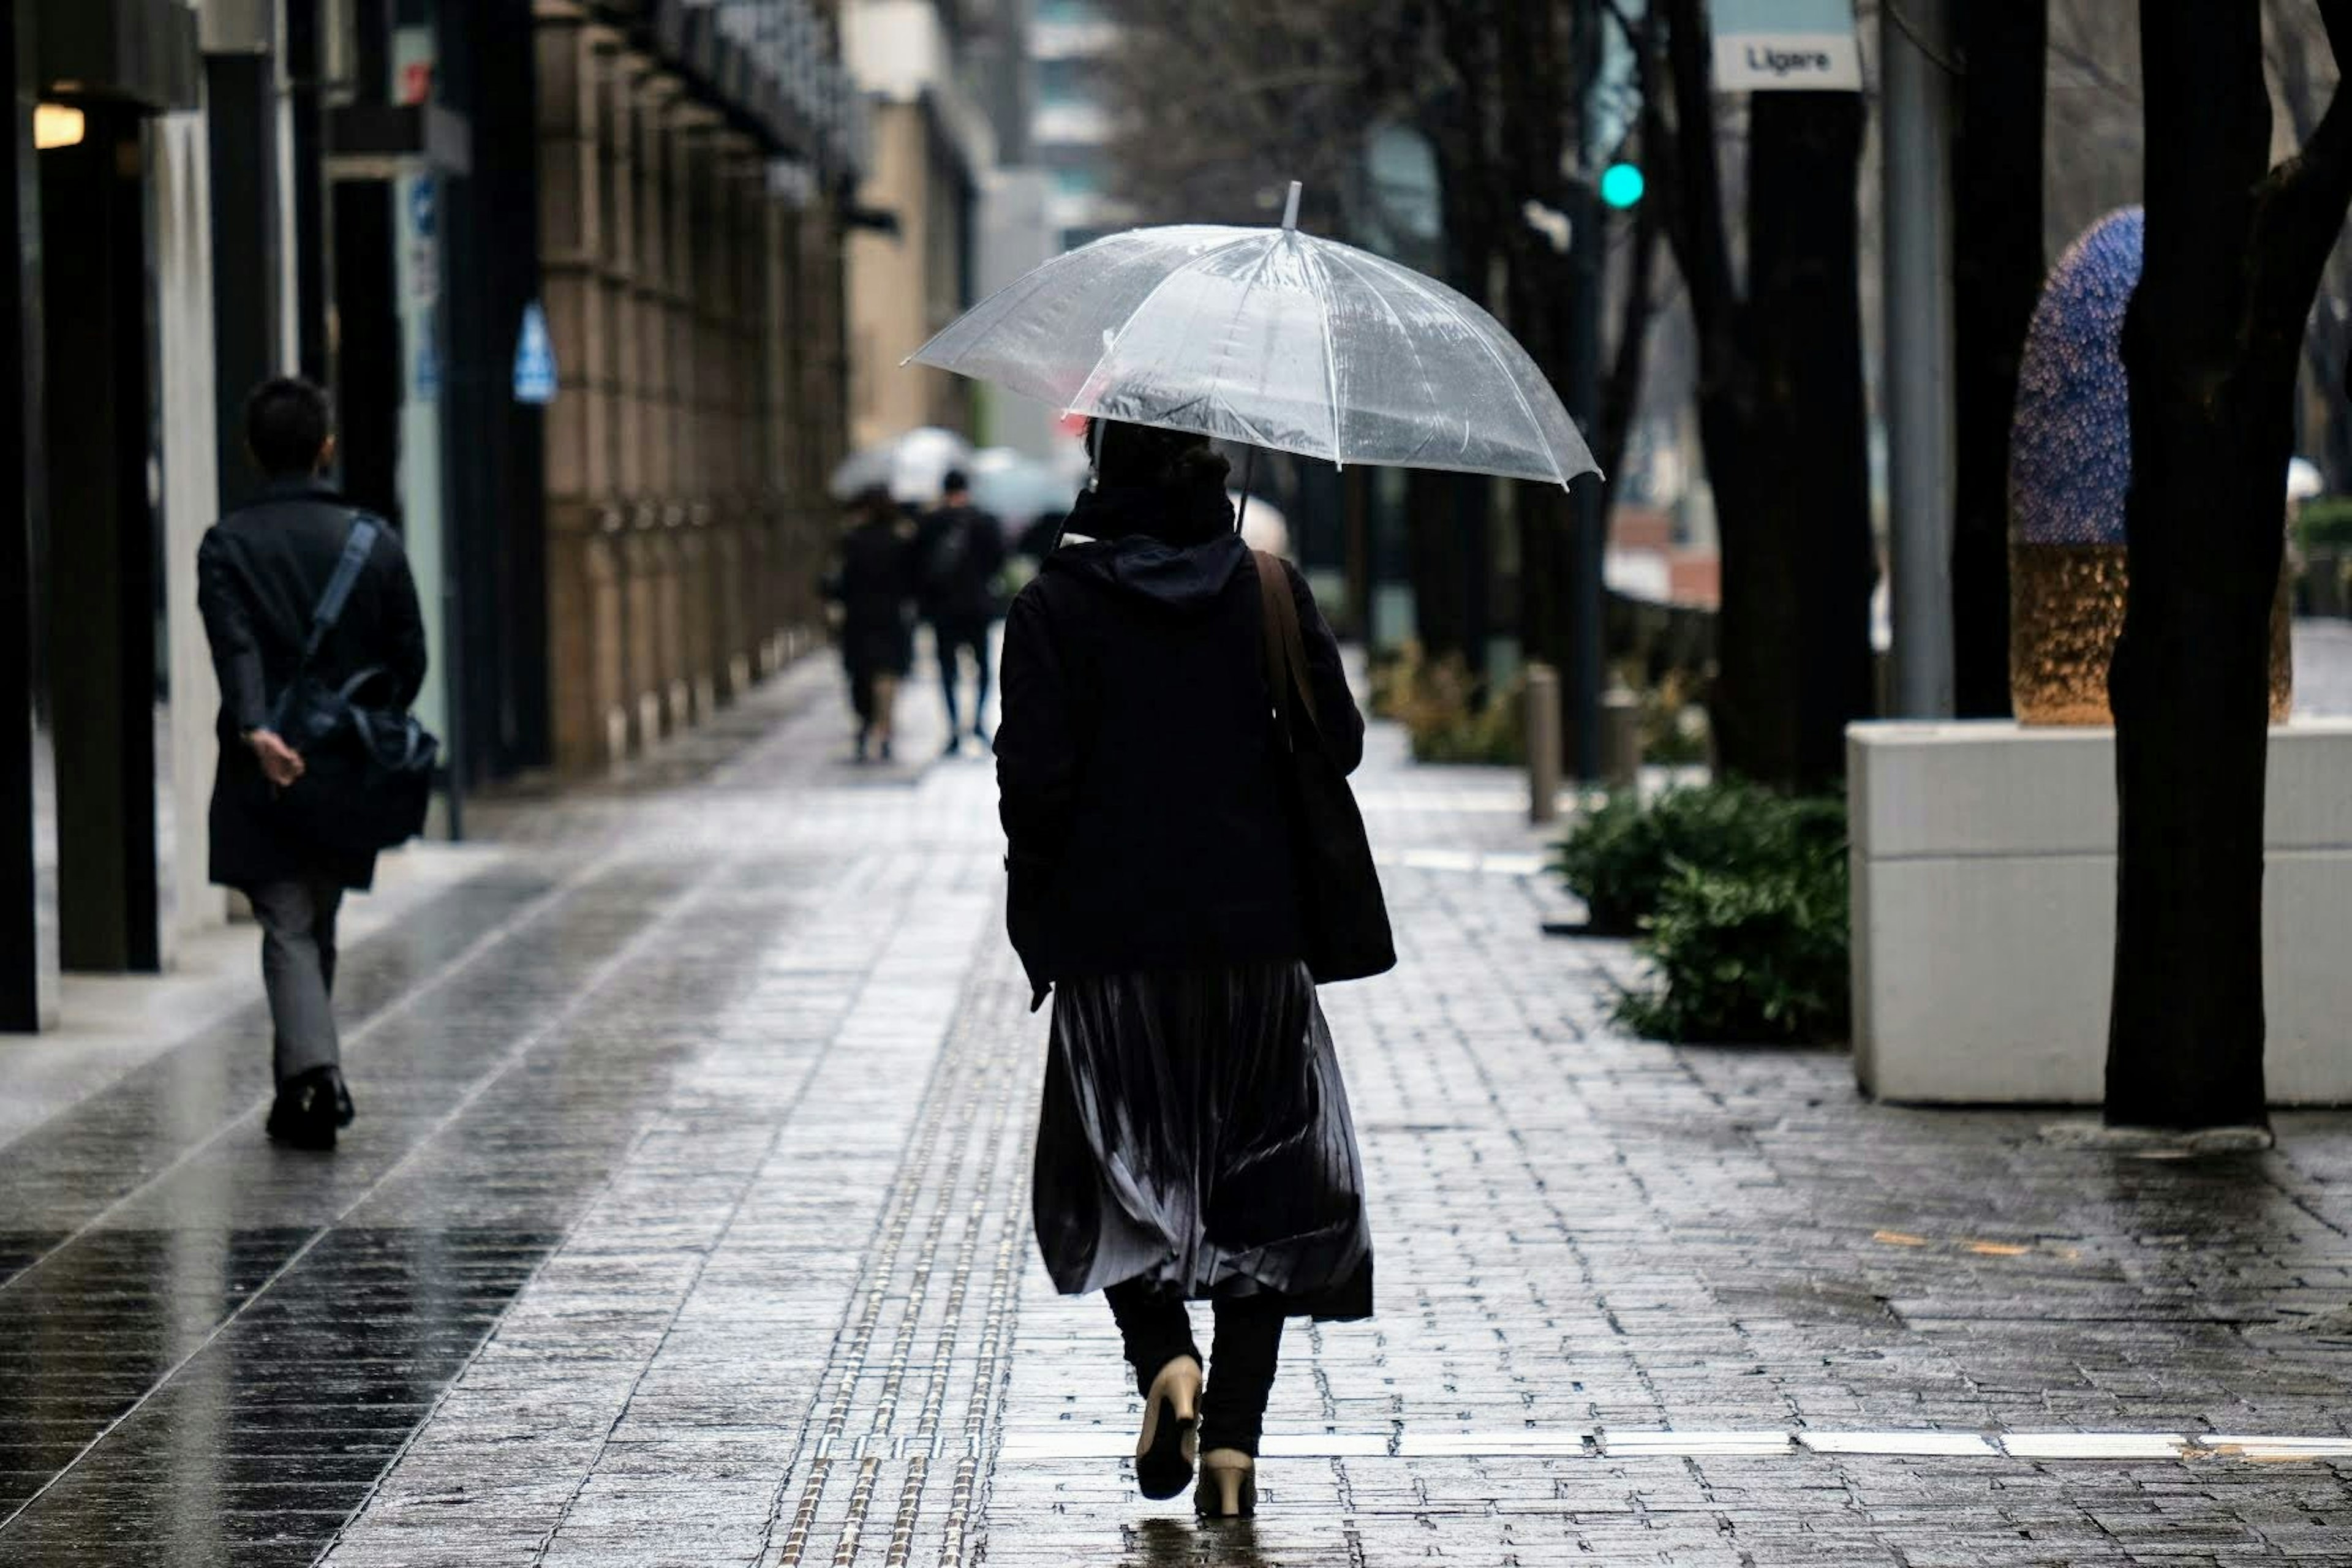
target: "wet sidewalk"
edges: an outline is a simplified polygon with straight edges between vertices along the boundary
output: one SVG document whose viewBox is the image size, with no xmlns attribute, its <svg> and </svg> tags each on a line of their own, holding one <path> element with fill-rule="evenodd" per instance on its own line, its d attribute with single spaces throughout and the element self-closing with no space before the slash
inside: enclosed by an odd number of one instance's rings
<svg viewBox="0 0 2352 1568">
<path fill-rule="evenodd" d="M 1411 768 L 1386 734 L 1361 784 L 1404 954 L 1396 974 L 1328 992 L 1375 1194 L 1381 1316 L 1291 1333 L 1254 1530 L 1197 1530 L 1184 1504 L 1143 1504 L 1123 1469 L 1136 1405 L 1100 1302 L 1055 1299 L 1032 1257 L 1025 1179 L 1043 1035 L 1001 936 L 992 776 L 980 758 L 854 771 L 833 673 L 812 664 L 761 692 L 717 727 L 607 786 L 481 811 L 503 851 L 348 954 L 348 1059 L 362 1117 L 331 1160 L 272 1150 L 257 997 L 0 1146 L 0 1563 L 48 1564 L 1390 1563 L 1666 1564 L 2352 1563 L 2352 1116 L 2290 1116 L 2270 1154 L 2163 1163 L 2051 1142 L 2035 1114 L 1914 1112 L 1860 1104 L 1839 1054 L 1666 1049 L 1611 1032 L 1608 998 L 1634 971 L 1622 945 L 1543 939 L 1538 923 L 1574 912 L 1543 876 L 1509 775 Z M 918 682 L 900 758 L 929 758 L 941 737 Z"/>
</svg>

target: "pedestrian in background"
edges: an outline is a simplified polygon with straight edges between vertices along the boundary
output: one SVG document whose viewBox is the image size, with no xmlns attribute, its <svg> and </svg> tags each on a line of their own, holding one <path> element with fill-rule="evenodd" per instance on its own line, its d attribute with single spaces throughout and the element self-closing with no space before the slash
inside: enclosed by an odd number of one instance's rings
<svg viewBox="0 0 2352 1568">
<path fill-rule="evenodd" d="M 858 728 L 856 761 L 892 759 L 892 724 L 898 685 L 912 666 L 915 583 L 914 526 L 885 488 L 876 487 L 860 493 L 851 503 L 851 524 L 841 541 L 835 568 L 827 582 L 828 594 L 842 606 L 841 651 Z"/>
<path fill-rule="evenodd" d="M 1146 1497 L 1175 1496 L 1201 1466 L 1197 1507 L 1213 1517 L 1254 1511 L 1255 1455 L 1286 1318 L 1369 1316 L 1372 1266 L 1361 1171 L 1344 1087 L 1309 969 L 1302 892 L 1281 783 L 1285 740 L 1270 712 L 1259 566 L 1235 531 L 1223 459 L 1199 436 L 1110 424 L 1097 444 L 1097 479 L 1067 521 L 1087 542 L 1055 550 L 1010 609 L 1005 637 L 998 773 L 1012 878 L 1007 923 L 1039 1001 L 1054 992 L 1051 1039 L 1034 1176 L 1034 1225 L 1050 1276 L 1065 1294 L 1104 1289 L 1146 1406 L 1135 1466 Z M 1363 731 L 1334 639 L 1299 574 L 1275 562 L 1303 633 L 1307 675 L 1329 753 L 1342 773 L 1360 760 Z M 1216 1331 L 1206 1380 L 1185 1304 L 1212 1300 Z"/>
<path fill-rule="evenodd" d="M 337 963 L 336 924 L 343 894 L 371 887 L 376 855 L 313 843 L 278 807 L 278 795 L 305 775 L 306 761 L 276 730 L 278 704 L 299 676 L 336 691 L 369 672 L 381 700 L 404 710 L 423 689 L 427 650 L 414 581 L 398 538 L 379 524 L 349 595 L 315 651 L 305 656 L 320 604 L 362 514 L 343 501 L 324 478 L 335 450 L 327 395 L 306 381 L 279 377 L 264 384 L 248 397 L 246 413 L 247 450 L 267 479 L 262 494 L 208 530 L 198 553 L 199 602 L 221 690 L 220 752 L 209 816 L 211 880 L 244 892 L 263 931 L 262 963 L 274 1031 L 275 1100 L 266 1126 L 268 1137 L 293 1147 L 331 1151 L 354 1110 L 343 1077 L 331 999 Z"/>
<path fill-rule="evenodd" d="M 992 668 L 989 646 L 991 630 L 998 616 L 997 581 L 1007 558 L 1001 520 L 973 504 L 967 475 L 952 468 L 944 476 L 942 500 L 922 523 L 917 545 L 923 613 L 934 631 L 940 668 L 948 729 L 945 755 L 957 755 L 964 731 L 960 719 L 959 690 L 963 656 L 969 652 L 976 678 L 971 731 L 985 752 L 991 742 L 985 720 Z"/>
</svg>

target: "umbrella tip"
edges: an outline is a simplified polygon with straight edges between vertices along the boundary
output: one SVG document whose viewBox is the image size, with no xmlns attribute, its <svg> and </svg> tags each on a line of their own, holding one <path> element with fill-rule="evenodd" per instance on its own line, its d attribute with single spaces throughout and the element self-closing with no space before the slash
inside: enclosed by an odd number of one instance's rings
<svg viewBox="0 0 2352 1568">
<path fill-rule="evenodd" d="M 1281 228 L 1286 231 L 1295 231 L 1297 227 L 1302 187 L 1301 182 L 1294 180 L 1289 183 Z"/>
</svg>

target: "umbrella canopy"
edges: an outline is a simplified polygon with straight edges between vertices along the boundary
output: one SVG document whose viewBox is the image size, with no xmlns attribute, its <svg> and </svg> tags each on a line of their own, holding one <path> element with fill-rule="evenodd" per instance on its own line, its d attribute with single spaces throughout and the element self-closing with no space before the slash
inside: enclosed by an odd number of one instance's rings
<svg viewBox="0 0 2352 1568">
<path fill-rule="evenodd" d="M 1124 231 L 1051 259 L 964 314 L 911 356 L 912 361 L 989 381 L 1076 413 L 1202 434 L 1331 461 L 1461 470 L 1562 483 L 1598 468 L 1568 413 L 1529 355 L 1486 310 L 1444 284 L 1363 250 L 1296 231 L 1297 185 L 1282 228 L 1171 226 Z"/>
<path fill-rule="evenodd" d="M 992 513 L 1015 531 L 1042 516 L 1066 512 L 1073 504 L 1080 481 L 1048 464 L 1007 447 L 991 447 L 975 454 L 969 467 L 974 503 Z"/>
<path fill-rule="evenodd" d="M 836 468 L 827 486 L 835 500 L 845 501 L 875 486 L 887 488 L 895 500 L 910 504 L 927 504 L 938 500 L 947 471 L 970 464 L 974 450 L 961 436 L 939 426 L 919 427 L 853 453 Z"/>
</svg>

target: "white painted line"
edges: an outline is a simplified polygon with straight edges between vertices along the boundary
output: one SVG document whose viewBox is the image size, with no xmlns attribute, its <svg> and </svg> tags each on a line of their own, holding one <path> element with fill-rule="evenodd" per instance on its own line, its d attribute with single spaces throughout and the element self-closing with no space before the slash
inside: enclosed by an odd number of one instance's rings
<svg viewBox="0 0 2352 1568">
<path fill-rule="evenodd" d="M 1482 868 L 1486 874 L 1508 876 L 1534 876 L 1541 874 L 1549 863 L 1544 856 L 1538 854 L 1487 853 L 1484 858 Z"/>
<path fill-rule="evenodd" d="M 2352 1437 L 2224 1435 L 2189 1436 L 2179 1433 L 2034 1432 L 1995 1436 L 1937 1430 L 1775 1431 L 1650 1429 L 1598 1434 L 1577 1431 L 1273 1433 L 1263 1443 L 1268 1458 L 1572 1458 L 1603 1457 L 1613 1459 L 1708 1458 L 1870 1457 L 1921 1458 L 2009 1458 L 2032 1461 L 2211 1460 L 2270 1463 L 2352 1460 Z M 1129 1457 L 1132 1435 L 1118 1428 L 1048 1428 L 1009 1429 L 1003 1436 L 1000 1458 L 1007 1461 L 1107 1460 Z"/>
<path fill-rule="evenodd" d="M 2180 1458 L 2192 1447 L 2184 1436 L 2174 1434 L 2041 1432 L 2009 1434 L 2000 1437 L 2000 1446 L 2011 1458 L 2037 1459 L 2161 1459 Z"/>
<path fill-rule="evenodd" d="M 1872 1431 L 1837 1432 L 1801 1431 L 1795 1436 L 1800 1446 L 1820 1454 L 1903 1457 L 1999 1457 L 1994 1445 L 1982 1436 L 1963 1433 Z"/>
<path fill-rule="evenodd" d="M 1385 1457 L 1390 1453 L 1391 1438 L 1383 1433 L 1304 1435 L 1266 1434 L 1262 1439 L 1261 1451 L 1267 1458 L 1362 1458 Z"/>
<path fill-rule="evenodd" d="M 1405 1435 L 1396 1449 L 1401 1458 L 1463 1457 L 1582 1457 L 1594 1440 L 1591 1434 L 1581 1432 L 1517 1432 L 1499 1434 L 1447 1434 Z"/>
<path fill-rule="evenodd" d="M 1410 849 L 1403 852 L 1401 862 L 1408 868 L 1462 872 L 1475 872 L 1479 867 L 1479 856 L 1473 852 L 1433 849 Z"/>
<path fill-rule="evenodd" d="M 1004 1458 L 1088 1458 L 1132 1456 L 1135 1439 L 1132 1435 L 1111 1431 L 1007 1431 L 1000 1452 Z"/>
<path fill-rule="evenodd" d="M 2352 1459 L 2352 1438 L 2234 1435 L 2210 1435 L 2198 1437 L 2198 1447 L 2219 1458 L 2267 1461 L 2338 1458 Z"/>
<path fill-rule="evenodd" d="M 1792 1435 L 1786 1432 L 1687 1431 L 1612 1431 L 1604 1433 L 1600 1443 L 1604 1453 L 1612 1458 L 1654 1456 L 1669 1457 L 1693 1457 L 1780 1456 L 1792 1451 Z"/>
</svg>

